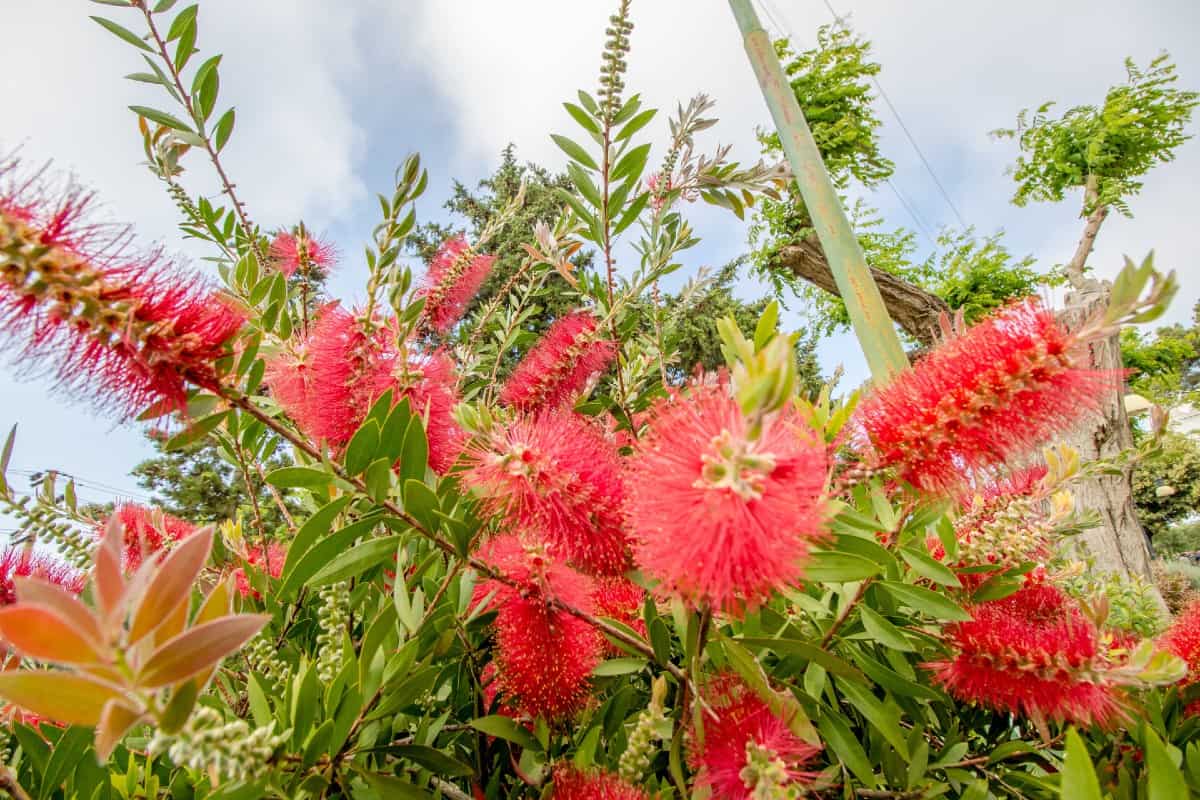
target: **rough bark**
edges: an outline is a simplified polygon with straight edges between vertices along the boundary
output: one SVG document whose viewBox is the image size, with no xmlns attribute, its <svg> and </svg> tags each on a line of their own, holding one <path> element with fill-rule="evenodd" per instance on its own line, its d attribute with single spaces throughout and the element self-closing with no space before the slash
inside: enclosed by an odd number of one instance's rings
<svg viewBox="0 0 1200 800">
<path fill-rule="evenodd" d="M 1151 556 L 1146 535 L 1137 517 L 1132 498 L 1131 475 L 1128 469 L 1124 474 L 1093 479 L 1081 483 L 1076 490 L 1077 507 L 1098 511 L 1102 525 L 1082 536 L 1099 569 L 1151 578 Z M 890 316 L 925 347 L 932 345 L 940 335 L 939 316 L 951 310 L 942 299 L 885 271 L 871 268 Z M 1102 417 L 1093 425 L 1087 425 L 1069 435 L 1067 441 L 1079 450 L 1084 461 L 1112 457 L 1134 443 L 1124 405 L 1123 386 L 1102 399 Z M 1101 205 L 1090 212 L 1079 244 L 1067 272 L 1077 290 L 1068 297 L 1064 321 L 1075 326 L 1105 307 L 1110 297 L 1108 284 L 1083 278 L 1083 268 L 1108 209 Z M 827 292 L 838 294 L 836 283 L 816 236 L 802 243 L 782 248 L 771 266 L 788 271 Z M 1118 335 L 1091 345 L 1093 368 L 1122 370 Z"/>
<path fill-rule="evenodd" d="M 1101 525 L 1084 533 L 1080 539 L 1094 558 L 1098 569 L 1124 573 L 1152 579 L 1149 540 L 1137 516 L 1133 501 L 1131 465 L 1117 475 L 1106 475 L 1080 482 L 1074 488 L 1078 508 L 1099 512 Z M 1071 433 L 1066 442 L 1079 450 L 1082 460 L 1110 459 L 1134 444 L 1131 429 L 1124 405 L 1123 384 L 1101 399 L 1100 420 Z M 1109 301 L 1109 284 L 1087 279 L 1077 291 L 1068 294 L 1063 318 L 1070 325 L 1077 326 L 1105 309 Z M 1092 368 L 1119 371 L 1123 369 L 1118 333 L 1090 345 Z"/>
<path fill-rule="evenodd" d="M 887 272 L 872 267 L 870 271 L 882 294 L 886 308 L 891 318 L 924 347 L 931 347 L 936 341 L 940 332 L 938 321 L 941 314 L 951 314 L 950 308 L 941 298 Z M 830 266 L 814 234 L 800 244 L 783 247 L 777 254 L 773 267 L 792 273 L 819 288 L 834 295 L 839 294 Z"/>
</svg>

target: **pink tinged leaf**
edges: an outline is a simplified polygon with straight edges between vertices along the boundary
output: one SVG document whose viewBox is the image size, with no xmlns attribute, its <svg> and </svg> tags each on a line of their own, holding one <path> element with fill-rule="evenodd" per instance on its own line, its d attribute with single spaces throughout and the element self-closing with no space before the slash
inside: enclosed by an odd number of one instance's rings
<svg viewBox="0 0 1200 800">
<path fill-rule="evenodd" d="M 190 607 L 189 598 L 185 597 L 158 627 L 154 630 L 153 635 L 150 639 L 155 647 L 160 646 L 182 632 L 185 628 Z"/>
<path fill-rule="evenodd" d="M 270 619 L 269 615 L 253 615 L 243 614 L 225 617 L 193 627 L 165 644 L 153 653 L 139 672 L 135 683 L 140 687 L 151 689 L 177 683 L 212 667 L 237 650 L 264 627 Z"/>
<path fill-rule="evenodd" d="M 118 699 L 113 699 L 104 704 L 95 732 L 94 748 L 98 762 L 104 765 L 116 746 L 130 729 L 145 718 L 145 714 Z"/>
<path fill-rule="evenodd" d="M 14 604 L 0 610 L 0 636 L 24 656 L 43 661 L 67 664 L 92 664 L 105 662 L 106 658 L 85 631 L 80 631 L 76 626 L 49 607 L 32 604 Z"/>
<path fill-rule="evenodd" d="M 39 670 L 35 671 L 12 671 L 0 673 L 0 697 L 34 714 L 64 724 L 97 725 L 107 702 L 123 697 L 117 688 L 80 674 L 58 671 Z"/>
<path fill-rule="evenodd" d="M 204 600 L 199 609 L 193 624 L 197 626 L 224 617 L 232 612 L 233 584 L 234 578 L 230 576 L 218 583 Z"/>
<path fill-rule="evenodd" d="M 181 602 L 189 596 L 197 577 L 207 562 L 213 539 L 212 527 L 207 527 L 186 538 L 170 552 L 158 567 L 143 595 L 134 616 L 128 640 L 131 644 L 138 641 L 159 626 Z"/>
<path fill-rule="evenodd" d="M 90 639 L 98 649 L 102 649 L 105 638 L 102 633 L 100 624 L 91 610 L 80 601 L 75 595 L 58 585 L 37 577 L 14 577 L 13 582 L 18 603 L 38 605 L 52 609 Z"/>
<path fill-rule="evenodd" d="M 101 542 L 96 551 L 93 578 L 94 592 L 97 604 L 106 621 L 106 627 L 113 628 L 117 623 L 121 613 L 126 588 L 121 565 L 121 544 L 123 540 L 122 524 L 115 513 L 110 519 Z"/>
</svg>

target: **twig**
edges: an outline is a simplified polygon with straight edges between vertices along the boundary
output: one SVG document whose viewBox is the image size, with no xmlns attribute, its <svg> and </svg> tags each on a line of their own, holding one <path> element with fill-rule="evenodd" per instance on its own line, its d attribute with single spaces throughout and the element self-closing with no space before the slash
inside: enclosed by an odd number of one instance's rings
<svg viewBox="0 0 1200 800">
<path fill-rule="evenodd" d="M 261 464 L 256 460 L 254 465 L 261 481 L 271 495 L 279 510 L 288 528 L 290 533 L 295 533 L 298 527 L 278 490 L 266 480 L 266 474 Z"/>
<path fill-rule="evenodd" d="M 19 783 L 16 776 L 10 768 L 6 767 L 0 767 L 0 790 L 6 791 L 14 800 L 31 800 L 30 796 Z"/>
<path fill-rule="evenodd" d="M 825 650 L 838 630 L 848 619 L 852 611 L 862 599 L 866 590 L 875 578 L 867 578 L 861 582 L 855 595 L 845 604 L 832 624 L 823 637 L 819 645 L 819 649 Z"/>
</svg>

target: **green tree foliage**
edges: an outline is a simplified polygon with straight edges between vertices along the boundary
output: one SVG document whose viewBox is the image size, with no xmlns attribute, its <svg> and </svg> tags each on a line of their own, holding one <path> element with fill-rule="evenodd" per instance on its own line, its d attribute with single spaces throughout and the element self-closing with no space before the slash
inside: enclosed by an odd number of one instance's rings
<svg viewBox="0 0 1200 800">
<path fill-rule="evenodd" d="M 241 518 L 252 522 L 254 511 L 241 471 L 225 457 L 221 448 L 211 439 L 204 439 L 179 449 L 166 450 L 159 439 L 154 439 L 161 454 L 137 464 L 132 473 L 141 487 L 152 492 L 163 510 L 173 515 L 201 524 L 215 523 Z M 258 506 L 266 531 L 271 532 L 283 526 L 284 520 L 276 503 L 257 474 L 251 471 L 251 483 L 256 489 Z M 285 463 L 277 458 L 267 462 L 263 469 L 270 469 Z"/>
<path fill-rule="evenodd" d="M 996 137 L 1017 139 L 1022 153 L 1011 172 L 1018 186 L 1012 202 L 1021 207 L 1032 201 L 1060 202 L 1073 189 L 1086 188 L 1085 214 L 1095 206 L 1112 206 L 1128 216 L 1128 199 L 1140 191 L 1144 174 L 1158 164 L 1172 161 L 1176 149 L 1190 137 L 1184 132 L 1200 95 L 1176 88 L 1176 67 L 1164 52 L 1141 69 L 1130 59 L 1125 60 L 1127 82 L 1109 90 L 1102 105 L 1075 106 L 1058 117 L 1051 116 L 1052 102 L 1045 103 L 1032 113 L 1021 111 L 1015 128 L 994 131 Z"/>
<path fill-rule="evenodd" d="M 1163 435 L 1158 451 L 1138 463 L 1133 472 L 1133 492 L 1140 520 L 1152 537 L 1156 537 L 1176 523 L 1185 521 L 1200 509 L 1200 445 L 1193 438 L 1177 434 L 1169 433 Z"/>
<path fill-rule="evenodd" d="M 1130 390 L 1169 408 L 1185 402 L 1195 405 L 1200 399 L 1200 303 L 1194 308 L 1192 326 L 1178 324 L 1158 328 L 1151 337 L 1144 335 L 1135 328 L 1127 328 L 1121 331 L 1121 347 L 1123 362 L 1132 372 L 1129 379 Z"/>
<path fill-rule="evenodd" d="M 870 57 L 870 43 L 844 27 L 828 25 L 818 29 L 817 47 L 796 53 L 786 39 L 775 45 L 832 179 L 839 189 L 871 187 L 891 177 L 894 165 L 881 152 L 878 133 L 881 122 L 875 110 L 870 81 L 881 69 Z M 1028 295 L 1055 279 L 1038 274 L 1033 257 L 1014 255 L 1004 243 L 1002 230 L 982 237 L 974 229 L 941 231 L 933 252 L 921 260 L 915 234 L 903 228 L 888 228 L 877 212 L 859 200 L 851 209 L 852 221 L 868 263 L 941 297 L 971 323 L 1012 299 Z M 849 327 L 849 319 L 841 298 L 808 284 L 791 273 L 773 268 L 774 255 L 783 247 L 801 243 L 814 233 L 799 194 L 791 190 L 781 201 L 764 200 L 751 230 L 754 267 L 771 281 L 778 293 L 786 289 L 797 293 L 811 309 L 815 328 L 825 334 Z M 781 152 L 777 133 L 759 135 L 767 154 Z"/>
<path fill-rule="evenodd" d="M 1200 521 L 1182 523 L 1174 525 L 1159 533 L 1154 540 L 1154 545 L 1156 552 L 1160 557 L 1167 558 L 1177 557 L 1184 553 L 1200 551 Z"/>
<path fill-rule="evenodd" d="M 527 259 L 527 253 L 523 246 L 528 243 L 533 226 L 538 223 L 551 225 L 562 211 L 563 204 L 557 193 L 562 190 L 573 191 L 573 185 L 568 175 L 551 173 L 548 169 L 532 162 L 521 163 L 517 158 L 515 145 L 510 144 L 501 151 L 501 161 L 495 171 L 478 182 L 474 189 L 456 179 L 453 183 L 451 196 L 443 206 L 452 216 L 452 222 L 430 222 L 418 225 L 410 239 L 410 249 L 428 264 L 445 239 L 464 233 L 472 242 L 525 185 L 524 202 L 493 237 L 487 249 L 497 260 L 488 279 L 468 309 L 468 316 L 495 296 Z M 561 292 L 548 292 L 539 298 L 543 313 L 530 321 L 531 329 L 541 332 L 551 320 L 571 308 L 571 300 Z M 584 251 L 571 261 L 580 269 L 590 267 L 594 258 L 590 251 Z"/>
</svg>

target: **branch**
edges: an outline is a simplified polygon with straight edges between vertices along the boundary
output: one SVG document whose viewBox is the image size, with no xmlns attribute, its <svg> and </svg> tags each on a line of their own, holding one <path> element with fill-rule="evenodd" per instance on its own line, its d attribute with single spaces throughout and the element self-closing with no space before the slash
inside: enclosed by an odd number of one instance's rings
<svg viewBox="0 0 1200 800">
<path fill-rule="evenodd" d="M 888 315 L 924 347 L 930 347 L 938 340 L 940 331 L 938 320 L 942 314 L 950 315 L 951 310 L 947 303 L 939 297 L 890 273 L 871 267 L 870 272 L 882 295 Z M 790 273 L 835 296 L 840 295 L 826 256 L 815 236 L 810 234 L 802 243 L 781 248 L 771 259 L 770 268 Z"/>
<path fill-rule="evenodd" d="M 4 791 L 15 800 L 31 800 L 30 796 L 19 783 L 16 776 L 10 768 L 6 767 L 0 767 L 0 791 Z"/>
<path fill-rule="evenodd" d="M 1065 271 L 1069 281 L 1075 289 L 1085 289 L 1084 271 L 1087 259 L 1094 248 L 1094 243 L 1099 231 L 1111 208 L 1098 202 L 1098 179 L 1093 175 L 1088 177 L 1085 189 L 1084 210 L 1087 214 L 1085 226 L 1075 252 Z"/>
</svg>

